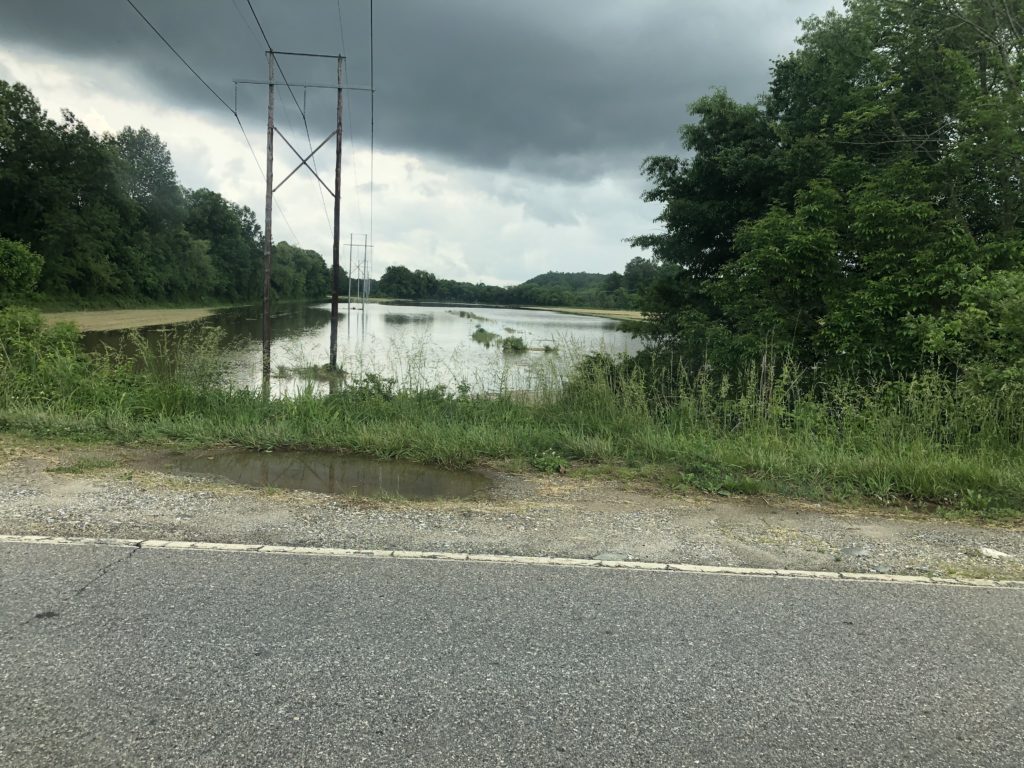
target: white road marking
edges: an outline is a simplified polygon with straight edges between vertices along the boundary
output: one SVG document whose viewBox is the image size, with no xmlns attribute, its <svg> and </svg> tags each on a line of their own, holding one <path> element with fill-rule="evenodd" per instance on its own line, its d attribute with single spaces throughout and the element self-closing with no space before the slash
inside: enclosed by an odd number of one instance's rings
<svg viewBox="0 0 1024 768">
<path fill-rule="evenodd" d="M 18 535 L 0 535 L 0 544 L 41 544 L 75 546 L 102 546 L 156 550 L 220 552 L 314 556 L 319 557 L 462 561 L 466 562 L 612 569 L 619 570 L 677 572 L 700 574 L 753 576 L 818 580 L 1023 589 L 1024 581 L 1000 581 L 983 579 L 935 577 L 853 572 L 811 571 L 617 560 L 602 560 L 575 558 L 394 550 L 357 549 L 164 540 L 152 539 L 78 538 Z"/>
</svg>

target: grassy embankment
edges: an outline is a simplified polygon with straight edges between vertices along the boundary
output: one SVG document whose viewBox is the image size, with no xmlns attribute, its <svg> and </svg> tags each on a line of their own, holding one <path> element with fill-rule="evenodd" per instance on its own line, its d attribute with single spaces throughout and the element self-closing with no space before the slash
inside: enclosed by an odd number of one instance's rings
<svg viewBox="0 0 1024 768">
<path fill-rule="evenodd" d="M 219 381 L 217 336 L 210 331 L 182 330 L 157 353 L 141 343 L 136 356 L 82 354 L 72 327 L 46 327 L 32 312 L 0 311 L 0 430 L 42 438 L 199 446 L 234 445 L 256 449 L 320 448 L 458 466 L 488 462 L 550 470 L 567 464 L 575 471 L 607 472 L 722 493 L 777 493 L 798 496 L 934 503 L 946 514 L 1018 519 L 1024 517 L 1024 399 L 1020 394 L 978 395 L 936 376 L 874 387 L 839 383 L 814 395 L 801 389 L 800 376 L 789 368 L 755 364 L 738 382 L 702 373 L 667 386 L 641 371 L 605 362 L 585 366 L 570 378 L 543 380 L 529 397 L 512 392 L 476 397 L 435 390 L 405 391 L 375 377 L 347 384 L 332 395 L 303 394 L 290 398 L 265 400 L 259 393 L 224 389 Z"/>
</svg>

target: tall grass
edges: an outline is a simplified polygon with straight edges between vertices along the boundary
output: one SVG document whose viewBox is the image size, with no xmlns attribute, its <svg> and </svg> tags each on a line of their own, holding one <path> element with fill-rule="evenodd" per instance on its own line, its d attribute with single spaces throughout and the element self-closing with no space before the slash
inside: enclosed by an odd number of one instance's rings
<svg viewBox="0 0 1024 768">
<path fill-rule="evenodd" d="M 460 467 L 492 459 L 547 467 L 573 462 L 646 476 L 671 486 L 692 486 L 718 493 L 780 493 L 811 497 L 872 497 L 887 501 L 919 501 L 1002 517 L 1024 517 L 1024 393 L 1017 390 L 979 391 L 935 373 L 866 385 L 840 380 L 823 382 L 767 353 L 736 375 L 705 368 L 693 373 L 650 358 L 627 360 L 598 355 L 582 359 L 567 378 L 563 364 L 536 367 L 528 393 L 503 390 L 486 396 L 435 388 L 397 387 L 395 381 L 368 373 L 324 393 L 312 384 L 289 397 L 265 399 L 257 392 L 223 386 L 219 337 L 210 329 L 173 332 L 155 346 L 132 334 L 120 348 L 87 356 L 79 350 L 73 328 L 43 329 L 35 314 L 10 310 L 0 313 L 0 428 L 43 436 L 135 442 L 342 450 Z"/>
</svg>

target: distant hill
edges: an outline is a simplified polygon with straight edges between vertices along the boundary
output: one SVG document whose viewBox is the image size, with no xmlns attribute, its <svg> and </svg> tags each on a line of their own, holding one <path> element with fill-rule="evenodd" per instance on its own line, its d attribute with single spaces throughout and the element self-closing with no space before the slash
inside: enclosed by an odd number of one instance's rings
<svg viewBox="0 0 1024 768">
<path fill-rule="evenodd" d="M 395 265 L 387 268 L 374 288 L 376 295 L 406 300 L 457 303 L 474 303 L 521 306 L 561 306 L 628 309 L 639 307 L 639 294 L 624 287 L 623 276 L 616 273 L 609 275 L 583 272 L 571 273 L 553 271 L 538 275 L 516 286 L 504 287 L 456 281 L 437 277 L 432 273 L 422 270 L 410 270 L 403 266 Z"/>
<path fill-rule="evenodd" d="M 574 273 L 549 271 L 524 281 L 521 285 L 555 290 L 574 291 L 584 291 L 592 289 L 600 289 L 604 284 L 608 276 L 603 274 L 583 272 Z"/>
</svg>

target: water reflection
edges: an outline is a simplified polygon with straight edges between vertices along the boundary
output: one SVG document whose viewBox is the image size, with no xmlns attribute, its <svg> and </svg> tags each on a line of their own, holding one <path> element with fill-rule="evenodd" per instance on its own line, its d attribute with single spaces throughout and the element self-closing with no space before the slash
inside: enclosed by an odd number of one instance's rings
<svg viewBox="0 0 1024 768">
<path fill-rule="evenodd" d="M 490 392 L 533 389 L 563 380 L 580 357 L 599 350 L 611 354 L 635 353 L 642 343 L 621 329 L 621 322 L 597 317 L 498 307 L 467 307 L 379 304 L 368 304 L 364 307 L 354 305 L 339 317 L 339 365 L 349 383 L 371 375 L 394 381 L 395 388 L 422 389 L 443 386 L 452 391 Z M 273 315 L 272 386 L 274 394 L 287 396 L 306 389 L 328 392 L 329 384 L 301 373 L 320 369 L 329 359 L 329 304 L 280 306 Z M 223 356 L 231 385 L 259 389 L 261 381 L 261 327 L 258 307 L 221 310 L 201 323 L 221 327 L 227 336 Z M 86 348 L 95 349 L 101 344 L 118 345 L 119 332 L 85 333 Z M 141 334 L 152 344 L 164 337 L 166 329 L 144 329 Z M 511 337 L 521 338 L 526 350 L 518 353 L 502 340 Z"/>
<path fill-rule="evenodd" d="M 209 454 L 176 456 L 157 462 L 157 468 L 175 473 L 213 476 L 249 486 L 283 488 L 341 495 L 401 497 L 416 500 L 448 498 L 466 498 L 477 495 L 489 488 L 491 483 L 483 476 L 474 472 L 456 471 L 397 461 L 384 461 L 356 456 L 311 452 L 262 453 L 237 451 L 223 451 Z"/>
<path fill-rule="evenodd" d="M 227 340 L 235 342 L 261 340 L 262 335 L 260 307 L 241 307 L 219 310 L 211 316 L 197 322 L 175 326 L 156 326 L 138 329 L 140 335 L 154 347 L 153 343 L 172 330 L 184 328 L 188 326 L 211 325 L 223 329 Z M 272 314 L 273 329 L 275 340 L 287 341 L 330 324 L 330 309 L 317 305 L 294 304 L 284 305 Z M 83 343 L 87 351 L 95 351 L 107 347 L 118 348 L 122 345 L 126 331 L 118 330 L 93 331 L 83 334 Z"/>
</svg>

